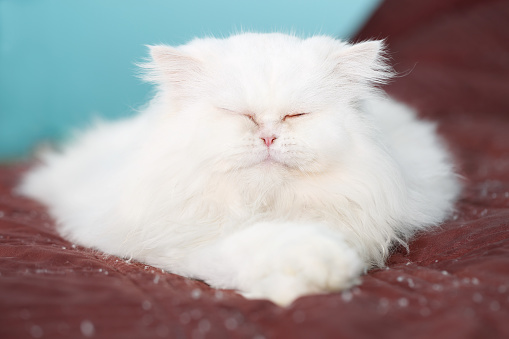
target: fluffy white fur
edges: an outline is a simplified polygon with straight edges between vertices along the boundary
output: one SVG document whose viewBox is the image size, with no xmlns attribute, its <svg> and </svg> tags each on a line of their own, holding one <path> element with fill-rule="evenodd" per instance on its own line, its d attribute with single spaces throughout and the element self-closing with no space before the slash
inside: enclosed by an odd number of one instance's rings
<svg viewBox="0 0 509 339">
<path fill-rule="evenodd" d="M 413 234 L 443 221 L 451 211 L 459 189 L 448 155 L 435 133 L 434 124 L 417 120 L 412 110 L 383 96 L 374 85 L 388 79 L 392 73 L 384 61 L 382 41 L 372 41 L 351 45 L 323 35 L 304 39 L 282 34 L 251 34 L 236 35 L 225 39 L 197 39 L 181 47 L 151 46 L 151 62 L 144 65 L 146 79 L 157 84 L 158 94 L 139 115 L 120 121 L 99 124 L 84 133 L 61 151 L 44 154 L 40 165 L 29 171 L 20 187 L 21 192 L 46 204 L 57 221 L 60 233 L 71 241 L 116 255 L 135 259 L 184 276 L 202 279 L 215 287 L 237 289 L 248 297 L 267 298 L 284 305 L 304 294 L 342 290 L 355 284 L 363 271 L 375 265 L 382 266 L 394 242 L 404 243 Z"/>
</svg>

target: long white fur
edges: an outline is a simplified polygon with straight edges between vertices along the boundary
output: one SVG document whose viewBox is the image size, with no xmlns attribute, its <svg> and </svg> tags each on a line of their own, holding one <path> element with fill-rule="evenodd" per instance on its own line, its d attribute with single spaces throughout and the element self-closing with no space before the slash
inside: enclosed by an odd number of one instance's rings
<svg viewBox="0 0 509 339">
<path fill-rule="evenodd" d="M 459 188 L 448 154 L 436 135 L 434 124 L 418 120 L 411 109 L 384 96 L 375 85 L 390 79 L 391 72 L 385 61 L 383 43 L 377 40 L 351 45 L 322 35 L 305 39 L 289 35 L 248 33 L 221 39 L 197 39 L 181 47 L 151 46 L 151 62 L 144 65 L 146 79 L 157 84 L 158 93 L 147 108 L 136 116 L 119 121 L 98 124 L 83 133 L 61 151 L 43 154 L 40 164 L 27 173 L 20 187 L 21 192 L 46 204 L 57 221 L 60 233 L 74 242 L 123 257 L 133 258 L 185 276 L 202 279 L 216 287 L 237 289 L 249 297 L 268 298 L 284 306 L 304 294 L 341 290 L 355 284 L 363 271 L 375 265 L 382 266 L 395 242 L 404 243 L 414 234 L 444 220 L 452 210 Z M 278 137 L 269 148 L 261 138 Z"/>
</svg>

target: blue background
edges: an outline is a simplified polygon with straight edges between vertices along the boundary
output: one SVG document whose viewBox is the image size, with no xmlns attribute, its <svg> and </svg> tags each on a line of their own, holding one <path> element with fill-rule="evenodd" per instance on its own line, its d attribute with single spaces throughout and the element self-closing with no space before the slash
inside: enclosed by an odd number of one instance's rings
<svg viewBox="0 0 509 339">
<path fill-rule="evenodd" d="M 329 0 L 301 1 L 297 0 L 217 1 L 197 0 L 187 1 L 145 0 L 0 0 L 0 160 L 7 161 L 28 155 L 39 141 L 61 139 L 72 130 L 84 125 L 94 116 L 114 118 L 132 113 L 133 109 L 145 103 L 151 96 L 151 87 L 137 78 L 136 62 L 142 61 L 147 55 L 147 44 L 165 43 L 175 45 L 182 44 L 196 36 L 226 36 L 233 32 L 246 31 L 274 31 L 293 32 L 305 36 L 320 33 L 347 39 L 358 29 L 376 7 L 380 0 L 357 0 L 353 1 Z"/>
</svg>

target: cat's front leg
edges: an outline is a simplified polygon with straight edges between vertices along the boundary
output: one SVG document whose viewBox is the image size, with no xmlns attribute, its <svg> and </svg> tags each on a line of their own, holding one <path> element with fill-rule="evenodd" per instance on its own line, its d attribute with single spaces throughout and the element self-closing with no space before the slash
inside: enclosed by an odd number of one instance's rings
<svg viewBox="0 0 509 339">
<path fill-rule="evenodd" d="M 210 245 L 204 247 L 186 260 L 186 270 L 189 275 L 202 279 L 214 287 L 236 289 L 248 298 L 260 298 L 269 299 L 280 305 L 287 305 L 300 296 L 311 294 L 342 290 L 350 287 L 359 281 L 359 277 L 365 267 L 360 257 L 345 240 L 341 234 L 323 226 L 310 223 L 272 222 L 265 222 L 256 224 L 225 237 Z"/>
</svg>

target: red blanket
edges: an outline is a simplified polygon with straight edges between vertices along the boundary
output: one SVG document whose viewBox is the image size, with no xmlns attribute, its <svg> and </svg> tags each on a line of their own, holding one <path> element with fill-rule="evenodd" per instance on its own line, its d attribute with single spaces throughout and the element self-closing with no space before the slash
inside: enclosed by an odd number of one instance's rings
<svg viewBox="0 0 509 339">
<path fill-rule="evenodd" d="M 410 245 L 410 253 L 398 248 L 389 259 L 389 268 L 368 272 L 361 285 L 347 292 L 301 298 L 286 310 L 266 301 L 250 301 L 230 291 L 217 291 L 200 282 L 182 278 L 142 264 L 107 256 L 97 251 L 75 246 L 56 235 L 53 223 L 41 205 L 15 195 L 11 192 L 24 166 L 5 166 L 0 168 L 0 338 L 228 338 L 508 338 L 509 332 L 509 1 L 441 0 L 417 1 L 387 0 L 358 35 L 357 40 L 387 37 L 393 60 L 402 76 L 386 88 L 392 95 L 418 108 L 422 116 L 439 122 L 439 131 L 450 145 L 464 179 L 465 188 L 453 218 L 432 232 L 419 235 Z"/>
</svg>

